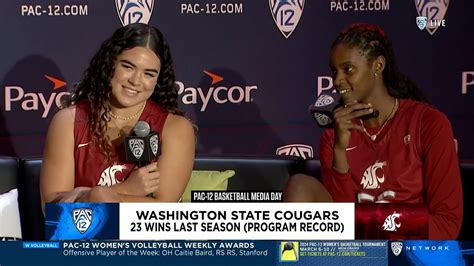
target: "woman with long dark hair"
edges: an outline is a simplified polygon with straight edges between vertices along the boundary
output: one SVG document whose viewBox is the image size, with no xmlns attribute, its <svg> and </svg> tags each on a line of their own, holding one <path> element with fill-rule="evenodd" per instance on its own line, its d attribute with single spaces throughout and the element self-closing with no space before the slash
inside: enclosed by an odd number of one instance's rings
<svg viewBox="0 0 474 266">
<path fill-rule="evenodd" d="M 100 201 L 178 201 L 181 196 L 190 177 L 193 165 L 195 145 L 194 131 L 191 123 L 178 108 L 177 100 L 178 96 L 170 49 L 161 32 L 153 26 L 136 23 L 117 29 L 110 38 L 103 42 L 99 50 L 93 57 L 88 68 L 70 98 L 52 120 L 48 131 L 41 174 L 41 193 L 44 202 Z M 130 134 L 137 121 L 146 121 L 160 136 L 161 155 L 158 160 L 142 167 L 138 167 L 125 161 L 124 137 Z"/>
</svg>

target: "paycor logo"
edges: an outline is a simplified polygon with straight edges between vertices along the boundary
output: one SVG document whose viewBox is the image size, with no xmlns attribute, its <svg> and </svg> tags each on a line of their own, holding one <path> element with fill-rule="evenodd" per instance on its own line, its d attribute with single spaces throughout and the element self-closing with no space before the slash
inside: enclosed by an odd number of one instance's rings
<svg viewBox="0 0 474 266">
<path fill-rule="evenodd" d="M 317 79 L 317 97 L 324 91 L 329 91 L 332 93 L 336 93 L 336 90 L 333 85 L 333 81 L 332 77 L 328 76 L 318 76 Z M 462 94 L 466 94 L 468 93 L 468 89 L 474 90 L 474 71 L 463 71 L 461 75 L 461 92 Z"/>
<path fill-rule="evenodd" d="M 465 71 L 463 72 L 462 73 L 462 94 L 467 94 L 468 87 L 472 88 L 470 89 L 474 88 L 474 71 Z"/>
<path fill-rule="evenodd" d="M 178 85 L 178 94 L 182 96 L 181 102 L 187 105 L 194 104 L 192 105 L 201 104 L 200 111 L 202 112 L 206 111 L 210 103 L 213 102 L 220 105 L 229 103 L 233 104 L 254 102 L 253 101 L 252 93 L 259 88 L 255 85 L 249 85 L 241 86 L 236 85 L 228 87 L 224 86 L 213 86 L 224 80 L 224 77 L 208 71 L 202 71 L 213 80 L 211 82 L 211 87 L 208 88 L 207 92 L 204 92 L 202 88 L 196 87 L 186 87 L 184 83 L 179 81 L 174 82 Z"/>
<path fill-rule="evenodd" d="M 331 92 L 332 93 L 336 93 L 336 90 L 333 85 L 333 81 L 332 77 L 328 76 L 318 76 L 317 79 L 317 98 L 323 91 L 327 91 L 330 90 Z"/>
<path fill-rule="evenodd" d="M 45 78 L 51 81 L 54 85 L 52 89 L 53 93 L 48 96 L 49 92 L 45 94 L 41 92 L 37 93 L 33 92 L 26 92 L 22 87 L 18 86 L 5 86 L 4 91 L 4 111 L 7 112 L 12 111 L 12 109 L 16 109 L 16 106 L 19 106 L 21 110 L 28 111 L 41 111 L 41 117 L 45 119 L 48 115 L 54 103 L 57 107 L 61 107 L 61 100 L 64 95 L 68 95 L 71 93 L 66 91 L 60 92 L 55 92 L 56 90 L 60 89 L 67 84 L 63 81 L 47 75 L 44 75 Z"/>
</svg>

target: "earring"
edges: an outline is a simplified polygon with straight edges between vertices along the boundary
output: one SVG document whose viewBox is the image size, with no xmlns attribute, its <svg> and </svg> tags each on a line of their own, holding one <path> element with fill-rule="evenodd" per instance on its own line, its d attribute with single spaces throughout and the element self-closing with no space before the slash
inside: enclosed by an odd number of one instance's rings
<svg viewBox="0 0 474 266">
<path fill-rule="evenodd" d="M 378 76 L 378 72 L 375 72 L 374 75 L 375 77 Z"/>
</svg>

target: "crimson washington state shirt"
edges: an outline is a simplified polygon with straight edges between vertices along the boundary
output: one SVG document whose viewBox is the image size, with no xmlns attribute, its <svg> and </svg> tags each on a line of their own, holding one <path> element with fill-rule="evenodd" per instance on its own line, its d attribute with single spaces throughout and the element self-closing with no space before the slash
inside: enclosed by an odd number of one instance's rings
<svg viewBox="0 0 474 266">
<path fill-rule="evenodd" d="M 332 168 L 334 137 L 334 129 L 328 129 L 323 132 L 320 143 L 320 155 L 323 183 L 336 202 L 406 203 L 413 203 L 424 204 L 428 210 L 429 218 L 429 239 L 457 239 L 462 220 L 463 200 L 459 165 L 451 125 L 445 115 L 429 105 L 415 101 L 402 99 L 396 113 L 374 141 L 362 132 L 353 129 L 346 152 L 350 169 L 348 173 L 340 173 Z M 380 128 L 367 129 L 370 134 L 375 134 Z M 359 119 L 353 122 L 358 123 Z"/>
<path fill-rule="evenodd" d="M 112 148 L 112 152 L 111 159 L 107 161 L 105 156 L 98 147 L 91 142 L 91 137 L 89 131 L 89 104 L 86 102 L 78 102 L 76 108 L 74 130 L 74 149 L 75 171 L 75 187 L 86 186 L 84 187 L 106 186 L 110 186 L 124 181 L 135 167 L 135 164 L 125 162 L 125 152 L 124 143 Z M 148 122 L 151 129 L 159 134 L 161 140 L 163 127 L 168 114 L 162 108 L 152 101 L 148 100 L 144 109 L 138 120 Z"/>
</svg>

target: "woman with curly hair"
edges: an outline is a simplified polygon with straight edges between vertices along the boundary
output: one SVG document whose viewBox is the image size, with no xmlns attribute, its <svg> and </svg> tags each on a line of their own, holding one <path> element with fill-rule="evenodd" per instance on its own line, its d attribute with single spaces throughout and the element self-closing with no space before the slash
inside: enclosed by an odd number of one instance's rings
<svg viewBox="0 0 474 266">
<path fill-rule="evenodd" d="M 423 92 L 409 79 L 398 70 L 392 46 L 385 32 L 380 27 L 369 24 L 354 24 L 339 34 L 331 48 L 330 63 L 334 84 L 345 104 L 334 111 L 334 129 L 324 130 L 320 142 L 321 175 L 324 187 L 314 178 L 303 175 L 293 177 L 287 185 L 285 196 L 286 200 L 291 201 L 317 200 L 343 202 L 374 203 L 413 203 L 424 206 L 427 210 L 428 221 L 427 231 L 421 234 L 433 239 L 457 239 L 462 220 L 463 201 L 459 164 L 456 152 L 453 134 L 450 123 L 444 114 L 427 104 Z M 408 239 L 413 236 L 405 235 Z"/>
<path fill-rule="evenodd" d="M 195 137 L 192 124 L 178 108 L 174 71 L 169 47 L 161 32 L 154 27 L 144 24 L 131 24 L 117 30 L 110 38 L 103 42 L 99 50 L 93 57 L 87 70 L 63 108 L 55 114 L 50 124 L 47 136 L 41 173 L 41 191 L 43 202 L 107 201 L 120 202 L 147 201 L 160 201 L 175 202 L 179 200 L 190 177 L 194 161 Z M 161 155 L 158 160 L 142 167 L 138 167 L 125 161 L 124 137 L 130 134 L 138 120 L 147 122 L 154 131 L 158 132 L 161 142 Z"/>
</svg>

